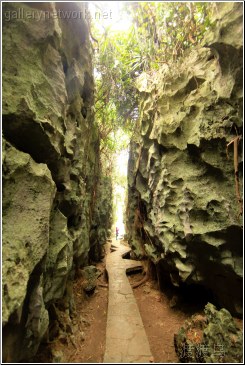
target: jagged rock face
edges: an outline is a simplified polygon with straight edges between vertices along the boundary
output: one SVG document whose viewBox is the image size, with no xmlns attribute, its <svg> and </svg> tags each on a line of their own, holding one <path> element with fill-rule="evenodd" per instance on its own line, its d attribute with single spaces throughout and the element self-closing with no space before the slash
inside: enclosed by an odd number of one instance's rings
<svg viewBox="0 0 245 365">
<path fill-rule="evenodd" d="M 90 236 L 90 250 L 89 257 L 94 261 L 99 261 L 104 254 L 103 246 L 111 232 L 110 229 L 112 225 L 112 209 L 113 211 L 112 202 L 112 181 L 110 175 L 106 176 L 103 168 L 101 171 L 102 173 L 98 178 L 98 182 L 96 188 L 94 199 L 93 219 L 91 227 Z"/>
<path fill-rule="evenodd" d="M 242 133 L 242 5 L 233 3 L 223 4 L 217 3 L 216 26 L 204 41 L 202 47 L 199 46 L 186 54 L 185 58 L 171 68 L 166 65 L 150 77 L 143 74 L 138 81 L 138 87 L 141 94 L 139 136 L 132 141 L 128 169 L 129 176 L 128 211 L 128 227 L 130 244 L 138 255 L 146 255 L 157 264 L 160 278 L 171 281 L 172 285 L 195 284 L 202 285 L 211 291 L 217 303 L 237 314 L 242 312 L 242 219 L 239 215 L 241 206 L 236 196 L 234 165 L 234 152 L 238 154 L 239 183 L 241 188 L 242 181 L 241 142 L 236 150 L 233 142 L 229 147 L 229 160 L 225 146 Z"/>
<path fill-rule="evenodd" d="M 66 3 L 5 3 L 3 7 L 3 134 L 6 141 L 3 151 L 3 337 L 3 361 L 16 362 L 29 358 L 34 355 L 49 326 L 49 308 L 54 306 L 57 301 L 64 299 L 66 310 L 72 310 L 72 297 L 71 282 L 76 267 L 82 267 L 88 264 L 90 247 L 90 232 L 93 218 L 94 177 L 100 175 L 98 130 L 94 122 L 93 103 L 94 84 L 92 73 L 92 51 L 89 39 L 89 29 L 84 16 L 70 17 L 64 16 L 65 12 L 84 14 L 86 4 Z"/>
<path fill-rule="evenodd" d="M 33 270 L 43 257 L 47 250 L 49 241 L 49 227 L 50 213 L 56 190 L 55 185 L 51 177 L 50 171 L 45 164 L 38 164 L 27 154 L 19 151 L 7 143 L 5 145 L 5 155 L 3 169 L 4 178 L 3 195 L 3 210 L 4 214 L 3 225 L 3 289 L 4 293 L 3 298 L 3 324 L 7 324 L 10 315 L 17 310 L 21 316 L 21 305 L 25 297 L 29 278 Z"/>
</svg>

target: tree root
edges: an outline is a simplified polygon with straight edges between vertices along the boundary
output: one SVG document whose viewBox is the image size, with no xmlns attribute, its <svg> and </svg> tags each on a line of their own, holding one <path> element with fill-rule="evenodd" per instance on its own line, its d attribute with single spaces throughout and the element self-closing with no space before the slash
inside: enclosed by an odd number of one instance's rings
<svg viewBox="0 0 245 365">
<path fill-rule="evenodd" d="M 135 284 L 132 285 L 133 290 L 134 289 L 145 283 L 149 278 L 149 276 L 147 272 L 145 276 L 141 281 L 140 279 L 140 281 L 135 283 Z"/>
</svg>

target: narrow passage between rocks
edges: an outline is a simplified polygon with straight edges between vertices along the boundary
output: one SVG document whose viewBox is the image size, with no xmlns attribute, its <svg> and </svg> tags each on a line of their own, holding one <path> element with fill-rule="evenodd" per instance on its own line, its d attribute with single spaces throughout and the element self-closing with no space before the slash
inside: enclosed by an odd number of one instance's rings
<svg viewBox="0 0 245 365">
<path fill-rule="evenodd" d="M 243 157 L 243 7 L 242 1 L 178 2 L 86 2 L 82 1 L 26 2 L 4 1 L 2 8 L 2 179 L 2 362 L 7 363 L 103 363 L 179 362 L 188 363 L 236 363 L 243 361 L 243 203 L 242 199 Z"/>
</svg>

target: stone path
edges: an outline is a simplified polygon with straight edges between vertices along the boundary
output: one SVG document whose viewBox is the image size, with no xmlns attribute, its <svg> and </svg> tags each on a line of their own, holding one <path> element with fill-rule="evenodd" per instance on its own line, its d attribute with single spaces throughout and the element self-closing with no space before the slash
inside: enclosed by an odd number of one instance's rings
<svg viewBox="0 0 245 365">
<path fill-rule="evenodd" d="M 109 297 L 107 323 L 106 336 L 106 349 L 104 357 L 104 363 L 146 363 L 153 362 L 153 358 L 150 349 L 148 341 L 136 301 L 130 284 L 126 275 L 126 271 L 138 267 L 143 267 L 138 261 L 123 259 L 122 256 L 129 252 L 129 248 L 120 244 L 120 241 L 113 241 L 111 248 L 116 251 L 107 254 L 106 267 L 109 279 Z"/>
</svg>

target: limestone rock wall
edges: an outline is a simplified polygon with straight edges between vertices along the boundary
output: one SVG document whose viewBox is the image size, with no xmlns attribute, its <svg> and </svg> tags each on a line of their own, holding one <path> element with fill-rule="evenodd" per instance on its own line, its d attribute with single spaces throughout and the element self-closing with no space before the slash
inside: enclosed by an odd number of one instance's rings
<svg viewBox="0 0 245 365">
<path fill-rule="evenodd" d="M 97 261 L 105 254 L 103 246 L 106 242 L 111 233 L 112 219 L 112 183 L 111 176 L 105 174 L 104 168 L 99 169 L 101 173 L 98 177 L 98 181 L 95 192 L 94 197 L 94 204 L 93 217 L 90 234 L 90 256 L 92 260 Z"/>
<path fill-rule="evenodd" d="M 238 170 L 240 190 L 242 191 L 242 138 L 236 150 L 232 142 L 228 148 L 229 160 L 227 156 L 227 144 L 242 134 L 242 43 L 242 5 L 237 3 L 216 3 L 215 25 L 201 45 L 186 53 L 185 58 L 171 67 L 163 65 L 159 72 L 152 72 L 151 76 L 142 74 L 138 82 L 138 88 L 141 93 L 139 132 L 131 142 L 130 156 L 128 168 L 128 197 L 127 224 L 130 244 L 138 256 L 146 255 L 156 264 L 160 281 L 170 282 L 177 287 L 185 285 L 202 285 L 213 297 L 215 303 L 228 309 L 233 313 L 240 314 L 242 310 L 242 255 L 243 251 L 241 205 L 238 201 L 236 194 L 234 167 L 234 154 L 238 153 Z"/>
<path fill-rule="evenodd" d="M 3 270 L 3 361 L 17 362 L 31 357 L 35 354 L 42 339 L 47 337 L 51 314 L 57 301 L 61 301 L 65 310 L 70 314 L 73 309 L 71 281 L 77 268 L 88 264 L 90 256 L 91 236 L 92 225 L 102 225 L 101 229 L 105 229 L 102 222 L 97 223 L 94 214 L 96 182 L 96 176 L 100 175 L 98 130 L 94 121 L 93 105 L 94 83 L 92 73 L 92 50 L 89 38 L 89 28 L 84 15 L 69 17 L 64 14 L 84 14 L 87 4 L 78 3 L 33 3 L 4 3 L 3 8 L 3 177 L 3 248 L 2 252 Z"/>
</svg>

